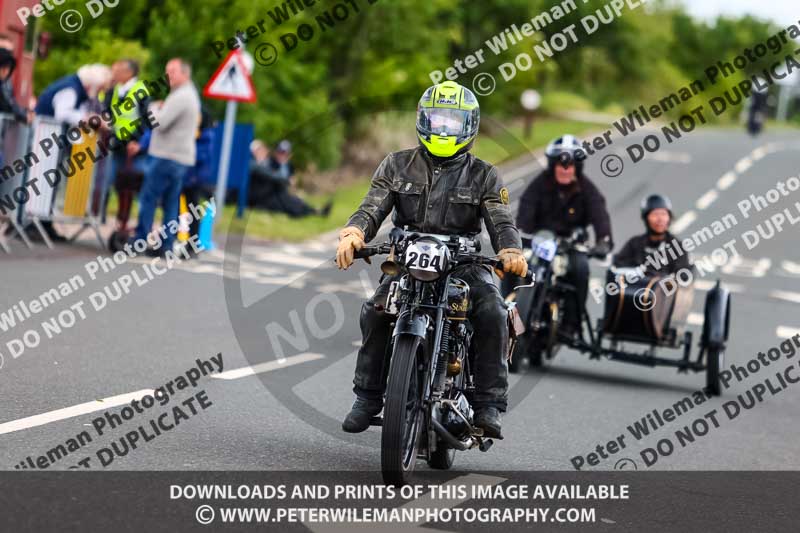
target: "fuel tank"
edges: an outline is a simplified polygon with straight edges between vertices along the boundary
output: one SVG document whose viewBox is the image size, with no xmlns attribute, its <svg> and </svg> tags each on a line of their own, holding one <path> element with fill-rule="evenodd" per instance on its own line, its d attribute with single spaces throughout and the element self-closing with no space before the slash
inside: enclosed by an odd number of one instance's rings
<svg viewBox="0 0 800 533">
<path fill-rule="evenodd" d="M 463 280 L 456 278 L 451 278 L 448 288 L 448 308 L 447 315 L 450 320 L 462 320 L 466 319 L 470 301 L 469 298 L 469 286 Z"/>
</svg>

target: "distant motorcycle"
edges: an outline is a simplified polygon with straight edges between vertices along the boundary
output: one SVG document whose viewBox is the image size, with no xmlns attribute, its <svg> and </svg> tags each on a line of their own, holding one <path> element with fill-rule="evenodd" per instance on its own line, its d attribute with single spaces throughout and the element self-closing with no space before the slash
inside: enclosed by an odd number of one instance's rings
<svg viewBox="0 0 800 533">
<path fill-rule="evenodd" d="M 766 91 L 762 92 L 754 91 L 751 97 L 750 104 L 748 111 L 747 128 L 750 135 L 755 136 L 762 132 L 766 118 L 766 112 L 768 105 L 768 95 Z"/>
<path fill-rule="evenodd" d="M 540 366 L 555 355 L 561 344 L 587 354 L 593 359 L 604 358 L 647 366 L 671 366 L 681 371 L 706 372 L 706 392 L 710 395 L 722 394 L 721 374 L 730 327 L 730 292 L 718 282 L 706 294 L 698 357 L 691 359 L 693 333 L 685 328 L 693 297 L 693 288 L 680 286 L 668 276 L 656 273 L 635 277 L 631 276 L 633 269 L 608 269 L 605 284 L 617 287 L 616 293 L 606 292 L 604 316 L 593 325 L 585 303 L 575 302 L 581 314 L 581 326 L 575 336 L 559 335 L 563 307 L 568 298 L 577 299 L 576 289 L 560 278 L 565 272 L 570 250 L 588 253 L 580 233 L 569 238 L 557 238 L 550 232 L 539 232 L 533 238 L 530 260 L 531 269 L 537 281 L 533 287 L 520 286 L 507 298 L 516 302 L 525 331 L 518 339 L 508 368 L 516 373 L 523 357 L 528 356 L 531 366 Z M 655 350 L 662 348 L 679 349 L 683 352 L 681 359 L 660 357 Z M 625 343 L 647 346 L 644 352 L 634 352 L 625 348 Z"/>
<path fill-rule="evenodd" d="M 557 237 L 550 231 L 546 230 L 538 232 L 533 236 L 530 249 L 524 251 L 536 283 L 534 287 L 514 292 L 510 300 L 515 301 L 521 319 L 526 330 L 517 340 L 509 365 L 509 371 L 513 373 L 518 371 L 521 360 L 526 356 L 531 366 L 538 367 L 555 355 L 560 345 L 558 339 L 559 328 L 566 300 L 574 294 L 575 288 L 558 278 L 566 274 L 570 253 L 574 251 L 589 254 L 589 249 L 585 244 L 587 236 L 583 229 L 577 229 L 569 238 Z"/>
<path fill-rule="evenodd" d="M 473 410 L 468 399 L 474 391 L 472 339 L 473 330 L 466 316 L 470 302 L 470 287 L 452 274 L 457 267 L 470 264 L 486 265 L 502 269 L 502 261 L 479 255 L 480 241 L 462 237 L 411 233 L 396 228 L 391 232 L 389 242 L 376 246 L 368 246 L 357 252 L 354 257 L 366 259 L 376 254 L 389 254 L 381 269 L 385 274 L 399 277 L 390 286 L 384 312 L 396 316 L 392 341 L 392 350 L 382 419 L 373 419 L 372 425 L 382 425 L 381 464 L 383 479 L 388 484 L 401 485 L 408 482 L 417 458 L 423 458 L 434 469 L 450 469 L 457 451 L 476 447 L 487 452 L 494 441 L 483 437 L 483 430 L 473 426 Z M 512 320 L 516 308 L 512 303 L 509 313 Z"/>
<path fill-rule="evenodd" d="M 760 134 L 763 129 L 764 124 L 765 120 L 765 113 L 758 111 L 752 111 L 749 113 L 747 125 L 748 133 L 753 136 Z"/>
</svg>

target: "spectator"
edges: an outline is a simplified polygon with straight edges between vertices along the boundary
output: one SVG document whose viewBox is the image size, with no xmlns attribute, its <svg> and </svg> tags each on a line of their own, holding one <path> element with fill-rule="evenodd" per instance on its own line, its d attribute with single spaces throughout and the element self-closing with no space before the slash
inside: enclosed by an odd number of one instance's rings
<svg viewBox="0 0 800 533">
<path fill-rule="evenodd" d="M 57 80 L 43 90 L 38 99 L 35 111 L 36 115 L 51 117 L 58 121 L 76 125 L 83 119 L 88 117 L 88 103 L 90 99 L 97 99 L 99 93 L 110 86 L 112 79 L 111 71 L 107 66 L 100 64 L 93 64 L 80 67 L 76 74 L 68 75 Z"/>
<path fill-rule="evenodd" d="M 250 166 L 250 183 L 249 206 L 288 214 L 290 217 L 297 218 L 312 215 L 329 216 L 333 202 L 328 202 L 321 210 L 317 210 L 298 197 L 290 193 L 289 189 L 293 182 L 294 168 L 290 161 L 291 157 L 291 143 L 287 140 L 282 140 L 278 145 L 274 155 L 270 155 L 269 148 L 260 140 L 251 142 L 251 152 L 253 156 Z"/>
<path fill-rule="evenodd" d="M 111 173 L 107 187 L 109 193 L 120 172 L 133 172 L 135 168 L 140 166 L 145 154 L 141 151 L 140 140 L 147 128 L 147 121 L 143 119 L 147 116 L 148 99 L 135 99 L 136 105 L 132 106 L 123 105 L 127 96 L 137 94 L 137 91 L 144 91 L 145 95 L 149 92 L 145 83 L 139 80 L 139 63 L 131 59 L 122 59 L 111 65 L 111 76 L 114 83 L 114 89 L 104 97 L 103 106 L 105 110 L 115 115 L 113 125 L 113 135 L 125 146 L 125 150 L 116 150 L 113 155 Z M 105 221 L 105 204 L 103 210 L 103 218 Z M 105 203 L 109 202 L 107 193 Z"/>
<path fill-rule="evenodd" d="M 0 113 L 5 113 L 12 114 L 19 122 L 28 123 L 29 114 L 16 100 L 13 95 L 13 90 L 11 81 L 11 77 L 16 66 L 16 61 L 12 53 L 9 49 L 3 47 L 3 42 L 0 40 Z"/>
<path fill-rule="evenodd" d="M 89 115 L 90 100 L 96 100 L 100 92 L 109 88 L 112 80 L 111 70 L 107 66 L 100 64 L 91 64 L 80 67 L 76 74 L 67 75 L 57 80 L 43 90 L 38 99 L 35 109 L 36 115 L 54 118 L 58 121 L 67 123 L 74 126 Z M 43 221 L 42 225 L 52 240 L 57 241 L 63 241 L 67 239 L 57 233 L 50 221 Z"/>
<path fill-rule="evenodd" d="M 195 143 L 197 127 L 200 122 L 200 99 L 191 78 L 191 67 L 184 59 L 174 58 L 167 63 L 166 70 L 171 90 L 166 100 L 152 103 L 150 107 L 155 119 L 151 136 L 144 180 L 139 198 L 139 221 L 133 240 L 146 239 L 152 227 L 156 206 L 160 199 L 164 214 L 164 224 L 168 228 L 160 245 L 155 247 L 154 255 L 162 256 L 172 249 L 177 230 L 180 195 L 183 179 L 189 170 L 196 162 L 196 148 Z"/>
</svg>

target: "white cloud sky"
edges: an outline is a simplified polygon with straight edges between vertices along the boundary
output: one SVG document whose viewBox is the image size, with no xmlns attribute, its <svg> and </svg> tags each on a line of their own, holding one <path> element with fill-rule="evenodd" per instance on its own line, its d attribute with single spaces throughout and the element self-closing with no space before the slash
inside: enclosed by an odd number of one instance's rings
<svg viewBox="0 0 800 533">
<path fill-rule="evenodd" d="M 683 0 L 683 3 L 691 14 L 699 18 L 708 19 L 713 19 L 720 14 L 736 16 L 749 14 L 766 19 L 770 19 L 781 25 L 797 24 L 800 19 L 800 2 L 796 0 Z"/>
</svg>

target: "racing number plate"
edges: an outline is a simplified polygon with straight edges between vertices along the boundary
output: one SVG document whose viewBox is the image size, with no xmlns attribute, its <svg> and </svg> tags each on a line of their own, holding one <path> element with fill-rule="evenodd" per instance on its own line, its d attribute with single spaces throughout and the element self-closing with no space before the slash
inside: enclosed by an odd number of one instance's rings
<svg viewBox="0 0 800 533">
<path fill-rule="evenodd" d="M 415 242 L 406 249 L 406 266 L 410 269 L 415 269 L 430 272 L 441 273 L 446 268 L 447 254 L 447 246 L 429 242 Z"/>
<path fill-rule="evenodd" d="M 552 261 L 555 256 L 557 247 L 555 241 L 549 239 L 539 243 L 536 246 L 535 252 L 536 256 L 546 261 Z"/>
</svg>

